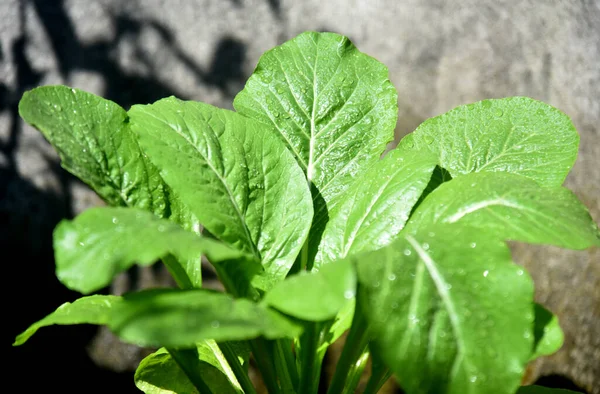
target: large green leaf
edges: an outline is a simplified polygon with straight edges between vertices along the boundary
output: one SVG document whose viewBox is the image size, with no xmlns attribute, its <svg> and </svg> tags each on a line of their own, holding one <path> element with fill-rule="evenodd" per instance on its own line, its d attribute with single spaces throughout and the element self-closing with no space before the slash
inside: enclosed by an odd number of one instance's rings
<svg viewBox="0 0 600 394">
<path fill-rule="evenodd" d="M 298 274 L 289 277 L 284 281 L 279 283 L 264 296 L 263 303 L 279 310 L 291 316 L 310 321 L 320 321 L 334 318 L 347 303 L 354 299 L 356 290 L 356 276 L 354 266 L 348 260 L 341 260 L 324 266 L 317 272 L 302 271 Z"/>
<path fill-rule="evenodd" d="M 226 294 L 200 289 L 187 290 L 169 289 L 153 289 L 124 296 L 123 300 L 113 311 L 109 326 L 111 330 L 125 340 L 143 346 L 190 347 L 205 339 L 224 341 L 251 339 L 262 335 L 268 338 L 294 337 L 300 333 L 302 328 L 277 312 L 245 299 L 234 299 Z"/>
<path fill-rule="evenodd" d="M 383 159 L 370 168 L 349 187 L 343 199 L 329 214 L 330 218 L 324 231 L 315 262 L 315 267 L 319 267 L 321 264 L 361 252 L 378 249 L 391 243 L 404 226 L 413 207 L 430 181 L 436 162 L 436 157 L 428 152 L 404 152 L 394 149 Z"/>
<path fill-rule="evenodd" d="M 481 229 L 485 229 L 503 239 L 542 244 L 550 244 L 573 249 L 584 249 L 594 245 L 600 245 L 600 235 L 596 224 L 590 216 L 586 208 L 569 189 L 561 187 L 542 188 L 535 181 L 519 175 L 504 173 L 475 173 L 459 177 L 444 183 L 428 196 L 416 210 L 408 223 L 407 228 L 412 230 L 427 226 L 433 223 L 451 223 L 458 222 Z"/>
<path fill-rule="evenodd" d="M 538 304 L 535 304 L 534 337 L 534 348 L 533 353 L 530 358 L 531 361 L 543 356 L 551 355 L 560 349 L 564 341 L 564 334 L 559 324 L 557 316 L 553 314 L 542 306 Z"/>
<path fill-rule="evenodd" d="M 185 393 L 198 394 L 197 390 L 182 369 L 165 348 L 161 348 L 156 352 L 146 357 L 137 368 L 135 375 L 135 384 L 139 389 L 147 394 L 169 394 L 174 393 L 181 394 Z M 243 393 L 237 381 L 220 350 L 213 340 L 198 342 L 196 349 L 198 361 L 196 371 L 213 393 L 221 393 L 228 394 Z"/>
<path fill-rule="evenodd" d="M 267 127 L 233 112 L 216 108 L 203 103 L 182 101 L 175 98 L 167 98 L 150 105 L 136 105 L 130 110 L 131 126 L 138 135 L 141 143 L 167 183 L 172 187 L 205 227 L 216 237 L 260 258 L 266 272 L 265 282 L 257 284 L 266 289 L 286 276 L 304 242 L 312 219 L 312 206 L 305 178 L 293 157 L 273 131 Z"/>
<path fill-rule="evenodd" d="M 393 139 L 397 116 L 397 92 L 388 79 L 388 69 L 373 58 L 362 53 L 344 36 L 330 33 L 305 32 L 293 39 L 263 54 L 253 74 L 242 91 L 235 97 L 234 106 L 239 113 L 277 129 L 281 138 L 287 145 L 306 174 L 309 184 L 315 186 L 312 190 L 315 203 L 315 222 L 313 233 L 321 233 L 327 219 L 327 210 L 334 206 L 356 176 L 381 156 L 387 143 Z M 311 247 L 314 255 L 318 242 L 317 238 Z"/>
<path fill-rule="evenodd" d="M 101 325 L 108 324 L 110 317 L 111 310 L 121 301 L 121 297 L 109 295 L 91 295 L 93 296 L 83 297 L 71 303 L 65 303 L 59 307 L 52 313 L 32 325 L 25 331 L 17 336 L 13 346 L 17 346 L 24 343 L 40 328 L 52 325 L 58 325 L 89 324 Z"/>
<path fill-rule="evenodd" d="M 397 377 L 400 385 L 407 393 L 464 394 L 490 393 L 511 394 L 516 390 L 533 347 L 533 284 L 528 275 L 519 267 L 512 263 L 510 253 L 503 241 L 494 238 L 479 230 L 457 225 L 431 226 L 418 234 L 405 234 L 391 246 L 357 256 L 359 287 L 358 297 L 369 322 L 375 348 Z"/>
<path fill-rule="evenodd" d="M 500 99 L 485 100 L 472 104 L 460 106 L 442 115 L 426 120 L 412 133 L 403 138 L 399 145 L 403 149 L 430 150 L 438 155 L 440 166 L 448 170 L 453 177 L 474 172 L 509 172 L 526 176 L 545 186 L 561 186 L 575 161 L 579 142 L 579 136 L 568 116 L 550 105 L 525 97 L 512 97 Z"/>
<path fill-rule="evenodd" d="M 163 217 L 168 211 L 168 192 L 157 170 L 142 153 L 134 135 L 130 130 L 126 111 L 115 103 L 87 92 L 62 86 L 44 86 L 25 92 L 19 104 L 19 113 L 24 120 L 38 129 L 59 153 L 62 166 L 91 187 L 109 204 L 114 206 L 127 205 L 150 210 Z"/>
<path fill-rule="evenodd" d="M 54 231 L 54 244 L 57 275 L 61 282 L 71 289 L 86 293 L 96 291 L 110 284 L 115 275 L 130 268 L 133 264 L 148 265 L 170 254 L 175 256 L 181 261 L 195 261 L 195 266 L 184 265 L 183 281 L 199 274 L 201 254 L 206 254 L 214 264 L 229 260 L 239 260 L 236 264 L 243 265 L 249 281 L 251 275 L 260 269 L 259 265 L 239 251 L 217 241 L 205 238 L 186 230 L 174 223 L 157 217 L 151 213 L 139 209 L 99 207 L 87 210 L 72 221 L 63 220 Z M 179 284 L 184 287 L 194 287 L 185 283 Z"/>
</svg>

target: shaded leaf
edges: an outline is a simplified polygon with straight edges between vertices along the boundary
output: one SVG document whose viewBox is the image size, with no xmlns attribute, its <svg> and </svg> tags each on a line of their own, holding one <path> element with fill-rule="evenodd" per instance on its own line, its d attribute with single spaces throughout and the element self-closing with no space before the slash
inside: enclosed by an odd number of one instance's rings
<svg viewBox="0 0 600 394">
<path fill-rule="evenodd" d="M 133 208 L 120 208 L 98 207 L 87 210 L 72 221 L 63 220 L 54 231 L 54 244 L 57 275 L 61 282 L 71 289 L 86 293 L 96 291 L 108 285 L 117 274 L 130 268 L 133 264 L 148 265 L 165 256 L 172 254 L 182 261 L 194 261 L 196 266 L 186 265 L 181 268 L 190 276 L 196 275 L 195 271 L 200 270 L 201 255 L 205 254 L 216 264 L 222 261 L 235 260 L 237 264 L 243 265 L 248 275 L 260 268 L 251 258 L 247 258 L 240 252 L 218 242 L 187 231 L 175 223 L 157 217 L 151 213 Z"/>
<path fill-rule="evenodd" d="M 375 348 L 396 376 L 401 387 L 409 393 L 462 394 L 490 393 L 511 394 L 516 390 L 533 347 L 533 283 L 520 267 L 512 263 L 510 253 L 505 244 L 479 230 L 457 225 L 431 227 L 417 234 L 406 234 L 389 247 L 357 256 L 360 304 L 369 322 Z"/>
<path fill-rule="evenodd" d="M 530 358 L 530 362 L 540 357 L 550 355 L 558 351 L 561 347 L 564 341 L 564 334 L 559 324 L 557 316 L 553 314 L 542 306 L 538 304 L 535 304 L 534 337 L 534 351 Z"/>
<path fill-rule="evenodd" d="M 279 313 L 245 299 L 234 299 L 228 295 L 201 289 L 188 290 L 166 289 L 154 289 L 127 295 L 113 312 L 109 328 L 126 341 L 144 346 L 189 347 L 205 339 L 212 339 L 216 341 L 227 341 L 249 339 L 262 336 L 270 339 L 288 337 L 292 338 L 300 333 L 301 328 Z"/>
<path fill-rule="evenodd" d="M 540 386 L 523 386 L 519 388 L 516 394 L 577 394 L 579 393 L 574 391 L 563 389 L 549 388 Z"/>
<path fill-rule="evenodd" d="M 109 322 L 111 310 L 121 301 L 121 297 L 109 295 L 93 295 L 78 299 L 72 303 L 65 303 L 59 307 L 52 313 L 32 325 L 25 331 L 18 336 L 12 346 L 17 346 L 24 343 L 40 328 L 52 325 L 62 325 L 85 324 L 105 325 Z"/>
<path fill-rule="evenodd" d="M 594 245 L 600 245 L 600 234 L 587 209 L 570 190 L 562 187 L 542 188 L 534 181 L 522 176 L 504 173 L 476 173 L 459 177 L 443 184 L 427 197 L 414 213 L 406 228 L 413 230 L 435 223 L 458 223 L 489 231 L 501 239 L 543 244 L 550 244 L 573 249 L 584 249 Z"/>
<path fill-rule="evenodd" d="M 449 171 L 453 177 L 474 172 L 508 172 L 529 177 L 545 187 L 561 186 L 575 161 L 578 152 L 579 136 L 569 117 L 554 107 L 527 97 L 511 97 L 501 99 L 485 100 L 472 104 L 460 106 L 442 115 L 426 120 L 412 133 L 403 138 L 398 146 L 402 149 L 430 150 L 439 156 L 439 165 Z"/>
</svg>

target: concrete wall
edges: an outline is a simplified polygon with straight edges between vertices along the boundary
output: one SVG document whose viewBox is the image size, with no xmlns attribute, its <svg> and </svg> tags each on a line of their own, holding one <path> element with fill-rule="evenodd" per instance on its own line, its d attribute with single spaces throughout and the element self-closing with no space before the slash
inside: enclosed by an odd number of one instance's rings
<svg viewBox="0 0 600 394">
<path fill-rule="evenodd" d="M 9 267 L 10 316 L 21 308 L 23 317 L 12 319 L 11 336 L 61 302 L 76 298 L 52 277 L 51 231 L 57 221 L 101 202 L 86 187 L 60 169 L 57 157 L 41 135 L 18 119 L 16 104 L 24 91 L 38 85 L 62 83 L 88 90 L 126 106 L 149 102 L 168 95 L 204 101 L 227 108 L 264 51 L 305 30 L 328 30 L 348 35 L 359 48 L 386 64 L 399 94 L 398 138 L 411 131 L 423 120 L 462 104 L 486 98 L 523 95 L 546 101 L 570 115 L 581 134 L 580 156 L 567 183 L 590 209 L 596 221 L 600 220 L 600 6 L 599 0 L 555 1 L 468 0 L 457 2 L 438 0 L 146 0 L 63 0 L 4 0 L 0 1 L 0 214 L 5 268 Z M 567 338 L 562 351 L 536 364 L 529 379 L 557 373 L 593 393 L 600 393 L 600 251 L 571 252 L 548 247 L 527 247 L 515 246 L 515 259 L 525 265 L 535 279 L 537 299 L 559 316 Z M 62 328 L 49 330 L 25 348 L 13 350 L 15 372 L 32 367 L 32 357 L 45 365 L 47 379 L 57 379 L 51 374 L 63 370 L 80 371 L 90 360 L 76 347 L 87 343 L 94 332 Z M 119 368 L 127 369 L 139 355 L 134 348 L 118 352 Z M 72 361 L 51 361 L 52 351 L 70 355 Z M 68 339 L 77 339 L 70 351 L 58 346 Z M 51 346 L 41 357 L 36 343 Z M 145 282 L 156 280 L 146 272 L 141 273 Z M 8 258 L 8 251 L 15 252 L 15 258 Z"/>
</svg>

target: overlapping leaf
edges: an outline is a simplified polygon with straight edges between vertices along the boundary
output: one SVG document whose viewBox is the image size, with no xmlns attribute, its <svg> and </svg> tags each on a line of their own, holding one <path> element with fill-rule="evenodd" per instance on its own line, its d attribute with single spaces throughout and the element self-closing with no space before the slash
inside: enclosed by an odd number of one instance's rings
<svg viewBox="0 0 600 394">
<path fill-rule="evenodd" d="M 463 394 L 489 393 L 512 394 L 518 387 L 524 367 L 530 356 L 533 343 L 533 284 L 521 268 L 512 263 L 509 250 L 503 242 L 487 235 L 479 230 L 457 225 L 432 227 L 416 234 L 406 234 L 391 246 L 356 257 L 360 285 L 358 297 L 369 322 L 375 347 L 385 362 L 397 376 L 400 386 L 408 393 Z"/>
<path fill-rule="evenodd" d="M 271 338 L 293 337 L 301 333 L 301 328 L 277 312 L 245 299 L 233 299 L 230 295 L 199 289 L 187 290 L 165 289 L 154 289 L 126 295 L 113 311 L 108 327 L 126 341 L 144 346 L 159 346 L 188 348 L 203 340 L 228 341 L 250 339 L 260 336 Z"/>
<path fill-rule="evenodd" d="M 142 153 L 134 135 L 130 130 L 126 111 L 115 103 L 87 92 L 62 86 L 43 86 L 25 93 L 19 104 L 19 113 L 24 120 L 38 129 L 59 153 L 62 166 L 91 187 L 109 204 L 115 206 L 127 205 L 149 210 L 162 217 L 168 212 L 169 194 L 157 170 Z"/>
<path fill-rule="evenodd" d="M 306 32 L 264 54 L 245 87 L 235 98 L 234 107 L 239 113 L 275 128 L 304 171 L 311 186 L 315 203 L 315 222 L 312 233 L 320 234 L 327 220 L 327 210 L 332 208 L 348 187 L 354 177 L 378 159 L 383 152 L 387 143 L 392 140 L 397 117 L 397 93 L 388 79 L 388 70 L 384 65 L 357 50 L 347 37 L 331 33 Z M 312 256 L 316 251 L 318 239 L 314 239 L 311 249 Z"/>
<path fill-rule="evenodd" d="M 137 369 L 135 375 L 135 384 L 139 389 L 147 394 L 166 394 L 179 393 L 198 394 L 198 391 L 177 363 L 165 348 L 162 348 L 143 359 Z M 198 361 L 197 366 L 199 374 L 212 392 L 228 394 L 243 393 L 218 347 L 214 341 L 201 341 L 196 347 Z"/>
<path fill-rule="evenodd" d="M 174 276 L 182 287 L 195 287 L 189 279 L 199 276 L 201 254 L 206 254 L 215 265 L 223 261 L 239 259 L 238 265 L 243 265 L 248 279 L 261 268 L 241 252 L 218 242 L 187 231 L 176 224 L 145 211 L 131 208 L 115 208 L 101 207 L 87 210 L 72 221 L 63 220 L 56 228 L 54 234 L 54 243 L 57 277 L 69 288 L 87 294 L 107 286 L 118 273 L 126 270 L 134 264 L 148 265 L 170 254 L 175 256 L 181 261 L 195 262 L 195 265 L 185 265 L 180 268 L 184 271 L 178 278 L 177 271 Z M 179 267 L 169 267 L 175 270 Z"/>
<path fill-rule="evenodd" d="M 399 145 L 400 149 L 430 150 L 438 155 L 440 167 L 447 169 L 453 177 L 474 172 L 509 172 L 529 177 L 543 186 L 561 186 L 575 161 L 579 142 L 579 136 L 568 116 L 550 105 L 525 97 L 511 97 L 502 99 L 486 100 L 471 104 L 460 106 L 442 115 L 426 120 L 412 133 L 403 138 Z"/>
<path fill-rule="evenodd" d="M 265 289 L 285 277 L 305 240 L 312 217 L 312 206 L 305 178 L 293 157 L 276 135 L 267 127 L 233 112 L 219 109 L 205 104 L 168 98 L 146 106 L 136 105 L 129 111 L 132 128 L 139 136 L 140 142 L 160 171 L 162 176 L 209 231 L 218 238 L 260 258 L 267 275 L 260 284 Z"/>
<path fill-rule="evenodd" d="M 538 304 L 535 304 L 534 337 L 534 348 L 533 353 L 530 358 L 530 361 L 542 356 L 550 355 L 559 350 L 563 343 L 564 339 L 564 334 L 559 324 L 557 316 L 553 314 L 542 306 Z"/>
<path fill-rule="evenodd" d="M 427 197 L 414 213 L 407 226 L 408 231 L 428 226 L 432 223 L 452 223 L 457 222 L 477 228 L 488 230 L 501 239 L 534 243 L 551 244 L 570 249 L 583 249 L 600 244 L 600 235 L 596 224 L 590 216 L 586 208 L 570 190 L 562 187 L 542 188 L 535 181 L 519 175 L 504 173 L 475 173 L 459 177 L 443 184 Z"/>
<path fill-rule="evenodd" d="M 264 296 L 263 303 L 279 310 L 291 316 L 310 321 L 320 321 L 334 318 L 347 303 L 354 299 L 356 288 L 356 276 L 354 268 L 348 260 L 341 260 L 323 267 L 317 272 L 307 273 L 306 271 L 289 277 L 284 281 L 279 283 Z"/>
<path fill-rule="evenodd" d="M 321 264 L 361 252 L 378 249 L 391 243 L 406 223 L 413 207 L 430 181 L 436 162 L 436 157 L 428 152 L 405 152 L 394 149 L 383 159 L 370 168 L 349 187 L 340 203 L 329 214 L 330 218 L 324 231 L 315 262 L 315 267 L 319 267 Z"/>
</svg>

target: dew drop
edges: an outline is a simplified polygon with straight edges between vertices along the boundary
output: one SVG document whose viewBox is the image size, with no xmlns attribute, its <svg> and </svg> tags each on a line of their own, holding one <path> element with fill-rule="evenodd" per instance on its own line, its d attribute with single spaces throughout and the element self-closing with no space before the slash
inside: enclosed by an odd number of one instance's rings
<svg viewBox="0 0 600 394">
<path fill-rule="evenodd" d="M 424 243 L 423 242 L 422 247 L 424 250 L 429 250 L 430 247 L 428 243 Z"/>
<path fill-rule="evenodd" d="M 476 382 L 478 378 L 477 375 L 472 375 L 469 379 L 469 380 L 471 383 L 475 383 Z"/>
<path fill-rule="evenodd" d="M 391 305 L 391 309 L 396 309 L 398 308 L 398 304 L 397 302 L 393 302 Z"/>
<path fill-rule="evenodd" d="M 489 272 L 489 270 L 485 270 L 483 273 L 483 276 L 486 277 L 488 276 Z"/>
<path fill-rule="evenodd" d="M 78 246 L 84 246 L 86 245 L 82 242 L 77 243 L 80 245 Z"/>
<path fill-rule="evenodd" d="M 157 228 L 157 229 L 159 232 L 163 232 L 167 229 L 166 228 L 165 226 L 161 224 L 161 226 L 160 224 Z"/>
<path fill-rule="evenodd" d="M 53 106 L 55 110 L 60 112 L 61 110 L 62 112 L 62 107 L 60 105 L 56 104 L 53 105 L 55 106 Z"/>
<path fill-rule="evenodd" d="M 377 281 L 378 282 L 374 282 L 373 285 L 374 288 L 378 288 L 380 285 L 381 284 Z"/>
<path fill-rule="evenodd" d="M 71 91 L 73 94 L 76 94 L 76 89 L 72 88 Z"/>
<path fill-rule="evenodd" d="M 427 134 L 424 138 L 426 143 L 428 144 L 432 144 L 434 140 L 432 136 L 428 135 Z"/>
<path fill-rule="evenodd" d="M 477 245 L 476 242 L 471 242 L 470 245 L 471 248 L 476 248 Z"/>
<path fill-rule="evenodd" d="M 112 223 L 115 224 L 117 224 L 119 222 L 118 218 L 114 217 L 112 219 Z"/>
<path fill-rule="evenodd" d="M 498 117 L 502 117 L 503 113 L 503 110 L 499 108 L 497 108 L 494 113 L 495 116 Z"/>
<path fill-rule="evenodd" d="M 353 290 L 346 290 L 344 293 L 344 298 L 348 300 L 353 299 L 355 296 L 355 291 Z"/>
<path fill-rule="evenodd" d="M 219 321 L 214 320 L 214 321 L 211 322 L 211 327 L 214 328 L 219 328 L 220 326 L 220 325 Z"/>
<path fill-rule="evenodd" d="M 388 277 L 388 280 L 392 281 L 396 280 L 396 275 L 392 273 L 392 275 L 391 273 Z"/>
<path fill-rule="evenodd" d="M 434 237 L 435 235 L 435 233 L 433 232 L 429 232 L 428 235 L 430 237 Z"/>
<path fill-rule="evenodd" d="M 411 255 L 411 250 L 407 249 L 406 248 L 403 252 L 403 254 L 407 256 Z"/>
<path fill-rule="evenodd" d="M 524 270 L 520 269 L 518 271 L 517 269 L 517 274 L 518 276 L 522 276 L 524 274 Z"/>
</svg>

